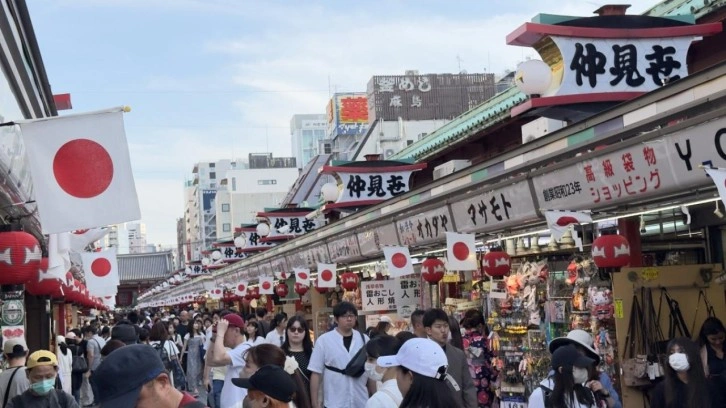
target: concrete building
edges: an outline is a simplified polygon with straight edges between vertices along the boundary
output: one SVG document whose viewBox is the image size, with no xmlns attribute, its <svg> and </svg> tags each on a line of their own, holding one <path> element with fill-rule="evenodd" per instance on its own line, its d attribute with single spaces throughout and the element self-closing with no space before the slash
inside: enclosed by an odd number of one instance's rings
<svg viewBox="0 0 726 408">
<path fill-rule="evenodd" d="M 290 129 L 292 152 L 292 156 L 296 158 L 298 168 L 302 168 L 317 155 L 323 153 L 321 150 L 322 143 L 326 136 L 328 125 L 325 114 L 295 114 L 290 121 Z"/>
<path fill-rule="evenodd" d="M 130 249 L 128 231 L 125 224 L 116 224 L 108 227 L 110 232 L 102 239 L 102 246 L 105 248 L 115 248 L 118 254 L 128 254 Z"/>
<path fill-rule="evenodd" d="M 145 223 L 141 222 L 134 223 L 127 223 L 129 249 L 128 254 L 137 254 L 151 252 L 153 251 L 149 251 L 149 245 L 146 239 L 146 227 Z"/>
<path fill-rule="evenodd" d="M 369 129 L 369 123 L 367 97 L 365 92 L 336 93 L 332 96 L 326 108 L 328 126 L 326 136 L 319 154 L 332 154 L 332 160 L 351 160 L 355 152 L 359 149 L 361 140 L 365 137 Z"/>
<path fill-rule="evenodd" d="M 254 223 L 256 214 L 266 208 L 278 208 L 298 177 L 299 173 L 295 158 L 273 158 L 271 154 L 250 154 L 250 169 L 234 169 L 227 171 L 225 178 L 221 182 L 223 187 L 218 190 L 214 201 L 216 217 L 217 241 L 229 240 L 233 237 L 234 229 L 242 224 Z"/>
</svg>

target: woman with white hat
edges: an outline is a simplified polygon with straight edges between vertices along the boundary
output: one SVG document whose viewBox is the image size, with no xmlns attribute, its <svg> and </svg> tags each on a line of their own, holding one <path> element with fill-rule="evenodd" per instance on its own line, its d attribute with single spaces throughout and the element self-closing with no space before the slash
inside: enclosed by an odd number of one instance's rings
<svg viewBox="0 0 726 408">
<path fill-rule="evenodd" d="M 72 369 L 73 355 L 67 344 L 64 336 L 58 335 L 56 338 L 56 354 L 58 362 L 58 376 L 60 380 L 63 391 L 64 391 L 72 395 Z"/>
</svg>

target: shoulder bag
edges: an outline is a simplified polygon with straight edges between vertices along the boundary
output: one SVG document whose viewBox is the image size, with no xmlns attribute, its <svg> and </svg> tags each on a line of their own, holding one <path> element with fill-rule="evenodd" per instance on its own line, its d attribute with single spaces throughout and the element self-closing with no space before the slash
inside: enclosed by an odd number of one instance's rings
<svg viewBox="0 0 726 408">
<path fill-rule="evenodd" d="M 363 333 L 359 331 L 360 336 L 363 341 L 363 345 L 356 353 L 351 359 L 344 369 L 340 369 L 332 366 L 325 365 L 325 368 L 332 371 L 348 376 L 356 378 L 360 377 L 364 373 L 365 369 L 365 363 L 367 360 L 367 353 L 365 347 L 366 342 Z"/>
</svg>

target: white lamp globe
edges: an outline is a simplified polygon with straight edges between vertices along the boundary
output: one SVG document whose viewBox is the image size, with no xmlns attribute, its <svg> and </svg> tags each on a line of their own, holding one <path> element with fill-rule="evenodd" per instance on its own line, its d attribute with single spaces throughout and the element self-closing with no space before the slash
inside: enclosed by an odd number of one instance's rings
<svg viewBox="0 0 726 408">
<path fill-rule="evenodd" d="M 184 271 L 187 274 L 191 274 L 193 272 L 191 268 L 190 267 L 186 267 Z"/>
<path fill-rule="evenodd" d="M 259 236 L 264 237 L 268 236 L 270 232 L 270 226 L 266 223 L 262 222 L 264 223 L 259 223 L 256 228 L 256 231 Z"/>
<path fill-rule="evenodd" d="M 246 237 L 244 234 L 239 236 L 234 239 L 234 244 L 236 248 L 245 248 L 246 244 Z"/>
<path fill-rule="evenodd" d="M 321 195 L 325 202 L 333 202 L 337 201 L 339 193 L 338 187 L 337 183 L 325 183 L 321 188 Z"/>
<path fill-rule="evenodd" d="M 221 251 L 217 250 L 215 250 L 211 255 L 213 260 L 218 260 L 222 258 L 222 254 Z"/>
<path fill-rule="evenodd" d="M 203 257 L 201 261 L 202 265 L 207 266 L 211 263 L 211 261 L 210 259 L 205 257 L 204 259 Z"/>
<path fill-rule="evenodd" d="M 552 71 L 548 64 L 540 60 L 528 60 L 519 64 L 515 77 L 514 82 L 518 89 L 527 95 L 533 96 L 536 95 L 541 96 L 549 89 L 552 79 Z"/>
</svg>

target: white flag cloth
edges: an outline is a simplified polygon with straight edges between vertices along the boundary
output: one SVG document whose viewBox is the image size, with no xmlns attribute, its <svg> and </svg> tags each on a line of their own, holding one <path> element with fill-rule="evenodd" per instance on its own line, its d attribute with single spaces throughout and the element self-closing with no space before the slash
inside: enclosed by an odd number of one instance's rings
<svg viewBox="0 0 726 408">
<path fill-rule="evenodd" d="M 551 211 L 543 211 L 549 228 L 550 230 L 552 239 L 559 242 L 563 235 L 572 225 L 592 222 L 592 218 L 590 212 L 574 211 L 563 211 L 553 210 Z"/>
<path fill-rule="evenodd" d="M 703 168 L 707 173 L 715 184 L 722 202 L 726 205 L 726 169 L 720 169 Z"/>
<path fill-rule="evenodd" d="M 106 296 L 102 297 L 103 304 L 107 307 L 111 309 L 114 309 L 116 305 L 116 299 L 115 295 L 108 295 L 110 296 Z"/>
<path fill-rule="evenodd" d="M 84 274 L 86 281 L 86 286 L 93 296 L 116 296 L 119 283 L 119 275 L 115 249 L 108 250 L 99 252 L 85 252 L 81 254 L 83 265 Z"/>
<path fill-rule="evenodd" d="M 219 287 L 215 287 L 209 291 L 210 298 L 214 300 L 218 300 L 222 298 L 223 296 L 223 289 Z"/>
<path fill-rule="evenodd" d="M 246 281 L 240 281 L 235 287 L 235 295 L 238 296 L 244 296 L 247 294 L 248 282 Z"/>
<path fill-rule="evenodd" d="M 408 247 L 400 246 L 395 246 L 393 247 L 384 247 L 383 252 L 386 260 L 389 273 L 391 277 L 399 277 L 413 274 L 415 273 L 412 265 L 410 253 Z"/>
<path fill-rule="evenodd" d="M 288 273 L 286 272 L 274 272 L 274 275 L 276 279 L 281 280 L 286 280 L 288 277 Z"/>
<path fill-rule="evenodd" d="M 70 241 L 70 250 L 77 252 L 83 252 L 87 246 L 101 239 L 108 234 L 109 230 L 108 228 L 90 228 L 92 229 L 78 230 L 74 231 L 68 234 Z"/>
<path fill-rule="evenodd" d="M 259 284 L 260 294 L 271 295 L 274 293 L 274 286 L 273 277 L 269 277 L 265 276 L 259 278 Z"/>
<path fill-rule="evenodd" d="M 337 264 L 331 264 L 317 263 L 317 287 L 324 288 L 336 288 L 337 277 L 336 272 Z"/>
<path fill-rule="evenodd" d="M 123 121 L 123 111 L 117 110 L 77 115 L 62 116 L 19 123 L 33 180 L 35 195 L 43 232 L 47 234 L 91 228 L 141 219 L 140 212 L 130 161 Z"/>
<path fill-rule="evenodd" d="M 447 270 L 459 271 L 478 270 L 476 255 L 475 238 L 474 234 L 463 234 L 446 232 L 447 246 Z"/>
<path fill-rule="evenodd" d="M 310 278 L 310 270 L 307 268 L 293 268 L 294 273 L 295 275 L 296 283 L 297 283 L 301 285 L 310 286 L 311 283 Z"/>
</svg>

